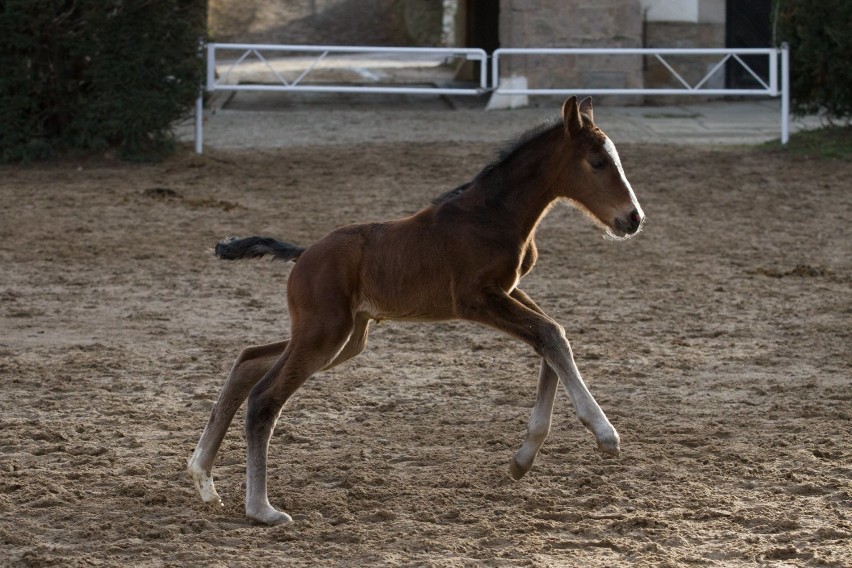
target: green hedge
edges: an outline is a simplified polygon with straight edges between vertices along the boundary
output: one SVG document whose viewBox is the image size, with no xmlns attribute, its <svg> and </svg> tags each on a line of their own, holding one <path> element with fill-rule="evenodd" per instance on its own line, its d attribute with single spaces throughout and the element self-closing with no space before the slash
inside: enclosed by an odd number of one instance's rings
<svg viewBox="0 0 852 568">
<path fill-rule="evenodd" d="M 115 148 L 123 159 L 154 160 L 173 152 L 175 143 L 170 126 L 188 113 L 197 94 L 203 66 L 198 57 L 198 39 L 206 30 L 206 2 L 202 0 L 4 0 L 0 5 L 0 161 L 8 162 L 44 159 L 73 150 L 98 151 Z"/>
<path fill-rule="evenodd" d="M 852 116 L 852 0 L 776 0 L 777 20 L 776 37 L 779 43 L 786 40 L 790 45 L 791 55 L 791 95 L 792 109 L 796 114 L 821 113 L 832 119 L 849 120 Z"/>
</svg>

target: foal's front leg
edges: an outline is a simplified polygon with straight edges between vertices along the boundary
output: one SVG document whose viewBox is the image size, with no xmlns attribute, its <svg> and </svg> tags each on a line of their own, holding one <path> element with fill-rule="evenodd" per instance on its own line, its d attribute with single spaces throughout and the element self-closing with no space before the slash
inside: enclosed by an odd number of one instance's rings
<svg viewBox="0 0 852 568">
<path fill-rule="evenodd" d="M 530 470 L 539 451 L 550 431 L 554 402 L 559 378 L 546 361 L 542 360 L 535 405 L 532 410 L 527 430 L 527 435 L 522 446 L 515 454 L 510 463 L 510 474 L 516 480 L 520 479 Z"/>
<path fill-rule="evenodd" d="M 494 327 L 528 343 L 556 373 L 569 395 L 579 419 L 596 437 L 600 451 L 612 455 L 618 455 L 620 442 L 619 436 L 587 388 L 574 361 L 570 346 L 561 326 L 548 317 L 534 310 L 497 288 L 485 290 L 477 297 L 459 306 L 460 317 Z"/>
<path fill-rule="evenodd" d="M 531 414 L 524 443 L 514 456 L 510 463 L 510 475 L 517 480 L 524 476 L 531 468 L 536 457 L 549 433 L 552 420 L 552 415 L 557 386 L 559 380 L 557 375 L 544 359 L 542 359 L 536 396 L 536 400 Z M 509 295 L 529 309 L 544 316 L 543 310 L 524 292 L 516 287 Z"/>
<path fill-rule="evenodd" d="M 599 449 L 604 453 L 609 455 L 618 456 L 620 452 L 620 437 L 588 389 L 581 376 L 574 360 L 570 345 L 564 335 L 562 328 L 558 327 L 562 339 L 560 347 L 545 355 L 545 359 L 553 367 L 567 391 L 580 420 L 596 437 Z"/>
</svg>

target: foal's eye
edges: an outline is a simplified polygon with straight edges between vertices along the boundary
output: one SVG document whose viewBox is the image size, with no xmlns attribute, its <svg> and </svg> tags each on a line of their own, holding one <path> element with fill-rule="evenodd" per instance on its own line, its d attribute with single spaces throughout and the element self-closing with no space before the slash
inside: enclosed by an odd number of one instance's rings
<svg viewBox="0 0 852 568">
<path fill-rule="evenodd" d="M 589 161 L 589 162 L 591 166 L 594 170 L 600 170 L 604 168 L 606 164 L 606 162 L 602 159 L 593 159 Z"/>
</svg>

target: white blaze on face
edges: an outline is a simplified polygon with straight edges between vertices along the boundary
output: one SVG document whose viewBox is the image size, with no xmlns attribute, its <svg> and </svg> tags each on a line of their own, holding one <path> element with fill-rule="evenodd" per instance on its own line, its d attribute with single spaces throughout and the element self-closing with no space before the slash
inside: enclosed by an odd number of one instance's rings
<svg viewBox="0 0 852 568">
<path fill-rule="evenodd" d="M 605 136 L 605 141 L 603 147 L 613 162 L 617 169 L 623 183 L 628 190 L 632 204 L 639 214 L 640 218 L 645 217 L 641 207 L 638 202 L 631 186 L 625 175 L 618 153 L 615 146 L 609 138 Z"/>
</svg>

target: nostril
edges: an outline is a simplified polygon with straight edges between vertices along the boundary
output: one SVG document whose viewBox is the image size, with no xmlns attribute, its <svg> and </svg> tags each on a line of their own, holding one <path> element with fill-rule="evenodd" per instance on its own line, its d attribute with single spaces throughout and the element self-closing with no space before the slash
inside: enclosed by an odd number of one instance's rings
<svg viewBox="0 0 852 568">
<path fill-rule="evenodd" d="M 640 227 L 641 221 L 641 217 L 637 209 L 634 209 L 629 216 L 629 227 L 631 233 L 635 232 Z"/>
</svg>

